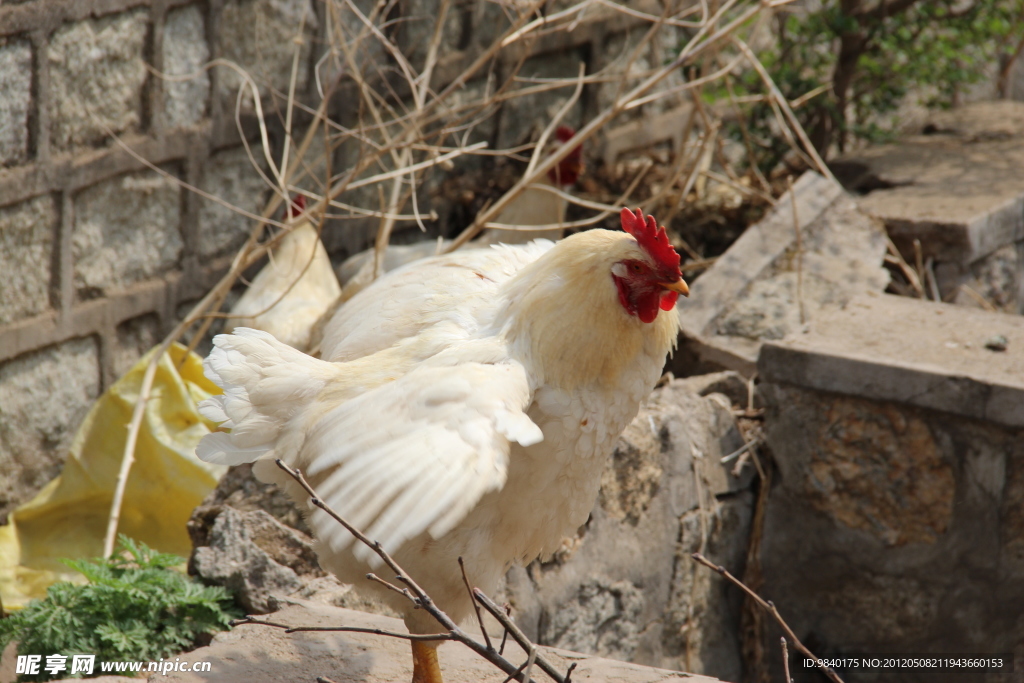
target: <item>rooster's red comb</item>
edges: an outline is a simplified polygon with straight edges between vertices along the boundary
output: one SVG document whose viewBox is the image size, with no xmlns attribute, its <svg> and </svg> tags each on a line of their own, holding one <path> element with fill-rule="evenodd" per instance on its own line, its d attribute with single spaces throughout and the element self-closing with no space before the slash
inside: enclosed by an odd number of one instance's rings
<svg viewBox="0 0 1024 683">
<path fill-rule="evenodd" d="M 566 126 L 559 126 L 555 132 L 555 137 L 559 142 L 564 143 L 570 140 L 574 136 L 576 132 L 573 128 Z"/>
<path fill-rule="evenodd" d="M 679 269 L 680 257 L 669 241 L 664 227 L 659 227 L 653 216 L 645 216 L 639 208 L 633 211 L 623 207 L 620 215 L 623 230 L 633 236 L 639 244 L 658 265 L 673 271 L 681 278 L 681 273 Z"/>
<path fill-rule="evenodd" d="M 287 218 L 293 218 L 298 216 L 305 210 L 306 204 L 306 196 L 299 194 L 291 200 L 290 205 L 286 211 Z"/>
</svg>

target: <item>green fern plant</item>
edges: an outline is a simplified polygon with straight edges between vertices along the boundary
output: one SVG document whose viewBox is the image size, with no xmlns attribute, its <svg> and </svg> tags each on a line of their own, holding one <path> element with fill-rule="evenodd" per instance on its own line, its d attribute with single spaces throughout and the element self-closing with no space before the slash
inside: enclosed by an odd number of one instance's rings
<svg viewBox="0 0 1024 683">
<path fill-rule="evenodd" d="M 221 587 L 203 586 L 173 568 L 184 561 L 178 556 L 159 552 L 121 535 L 118 550 L 110 559 L 63 560 L 66 565 L 84 575 L 89 582 L 84 586 L 61 581 L 50 587 L 46 599 L 33 601 L 25 608 L 0 621 L 0 651 L 12 640 L 18 641 L 18 655 L 52 655 L 95 654 L 97 664 L 92 675 L 99 675 L 100 661 L 156 660 L 193 647 L 202 635 L 227 629 L 231 619 L 241 615 L 228 592 Z M 20 680 L 48 680 L 49 675 L 42 671 L 38 676 L 23 676 Z"/>
</svg>

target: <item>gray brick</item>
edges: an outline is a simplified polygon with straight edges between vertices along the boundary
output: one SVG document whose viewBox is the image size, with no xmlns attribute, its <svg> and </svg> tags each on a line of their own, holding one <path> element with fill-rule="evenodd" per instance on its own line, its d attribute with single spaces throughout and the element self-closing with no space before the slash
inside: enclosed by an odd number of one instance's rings
<svg viewBox="0 0 1024 683">
<path fill-rule="evenodd" d="M 48 308 L 52 250 L 57 213 L 51 196 L 43 196 L 14 206 L 0 209 L 0 270 L 3 274 L 3 283 L 0 287 L 0 325 L 41 313 Z"/>
<path fill-rule="evenodd" d="M 843 305 L 859 293 L 884 291 L 889 277 L 882 264 L 886 244 L 882 225 L 859 211 L 855 202 L 835 183 L 815 173 L 807 172 L 795 183 L 791 194 L 784 195 L 772 211 L 741 235 L 706 273 L 694 282 L 691 296 L 679 304 L 686 349 L 705 363 L 752 375 L 762 342 L 795 333 L 818 314 Z M 797 261 L 795 221 L 800 223 L 802 253 Z"/>
<path fill-rule="evenodd" d="M 200 68 L 209 60 L 210 54 L 205 38 L 205 22 L 200 6 L 192 5 L 168 12 L 163 38 L 163 69 L 167 75 L 179 75 L 198 74 L 194 79 L 180 82 L 164 81 L 164 109 L 166 117 L 164 122 L 167 127 L 182 127 L 196 124 L 204 115 L 210 87 L 208 72 Z"/>
<path fill-rule="evenodd" d="M 147 12 L 140 10 L 92 20 L 87 20 L 63 26 L 52 35 L 48 57 L 50 64 L 50 109 L 52 142 L 57 149 L 100 143 L 106 135 L 104 127 L 116 132 L 136 130 L 140 123 L 142 88 L 146 78 L 143 52 L 147 29 Z"/>
<path fill-rule="evenodd" d="M 262 204 L 262 199 L 267 188 L 260 176 L 252 167 L 244 148 L 236 148 L 213 155 L 205 167 L 205 175 L 201 186 L 205 191 L 251 213 L 257 213 Z M 253 224 L 251 220 L 215 202 L 200 197 L 198 252 L 201 256 L 220 255 L 236 249 L 244 242 Z M 260 153 L 254 149 L 254 154 Z"/>
<path fill-rule="evenodd" d="M 259 86 L 261 95 L 269 94 L 269 85 L 284 93 L 288 92 L 295 45 L 293 41 L 305 13 L 304 41 L 298 73 L 297 90 L 304 91 L 308 80 L 308 67 L 317 22 L 312 3 L 308 0 L 228 0 L 222 9 L 220 43 L 222 57 L 235 62 L 247 71 Z M 241 80 L 233 69 L 220 69 L 219 95 L 230 97 L 232 106 Z M 246 99 L 252 99 L 247 92 Z"/>
<path fill-rule="evenodd" d="M 107 291 L 121 289 L 133 283 L 165 273 L 177 265 L 183 246 L 179 230 L 180 216 L 180 189 L 174 182 L 152 172 L 146 171 L 123 176 L 98 184 L 79 193 L 74 200 L 75 223 L 72 245 L 74 264 L 74 282 L 80 298 L 91 298 Z"/>
<path fill-rule="evenodd" d="M 0 366 L 0 469 L 6 476 L 0 478 L 0 514 L 4 514 L 28 498 L 59 473 L 76 430 L 100 392 L 98 348 L 94 338 L 71 340 L 57 346 L 24 355 Z"/>
<path fill-rule="evenodd" d="M 31 47 L 27 41 L 12 41 L 4 45 L 0 42 L 0 92 L 5 93 L 0 99 L 0 165 L 8 165 L 22 162 L 28 157 L 29 135 L 28 121 L 31 104 L 32 68 L 32 58 Z"/>
</svg>

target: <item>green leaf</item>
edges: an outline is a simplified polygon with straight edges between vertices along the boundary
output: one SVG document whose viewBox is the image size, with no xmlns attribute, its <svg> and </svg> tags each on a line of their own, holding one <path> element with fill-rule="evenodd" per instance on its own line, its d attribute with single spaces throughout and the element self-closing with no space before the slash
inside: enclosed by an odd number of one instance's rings
<svg viewBox="0 0 1024 683">
<path fill-rule="evenodd" d="M 182 558 L 156 551 L 140 542 L 121 536 L 117 553 L 109 559 L 65 560 L 66 565 L 83 574 L 89 582 L 86 586 L 60 582 L 49 587 L 46 599 L 34 601 L 25 608 L 0 621 L 0 649 L 17 637 L 19 654 L 96 654 L 97 661 L 136 660 L 156 660 L 191 647 L 200 635 L 226 629 L 231 619 L 241 615 L 227 591 L 220 587 L 205 587 L 173 568 L 183 563 Z M 49 680 L 45 672 L 36 676 L 22 676 L 20 680 Z M 94 675 L 101 673 L 97 666 Z"/>
</svg>

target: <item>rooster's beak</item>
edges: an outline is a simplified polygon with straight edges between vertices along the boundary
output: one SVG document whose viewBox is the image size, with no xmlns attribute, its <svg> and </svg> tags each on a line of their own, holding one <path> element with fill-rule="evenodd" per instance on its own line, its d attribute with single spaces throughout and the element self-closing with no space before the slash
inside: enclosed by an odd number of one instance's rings
<svg viewBox="0 0 1024 683">
<path fill-rule="evenodd" d="M 683 279 L 681 279 L 675 282 L 662 282 L 658 283 L 662 288 L 676 292 L 687 298 L 689 294 L 689 289 L 686 283 Z"/>
</svg>

